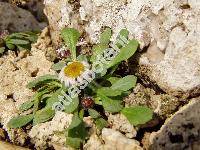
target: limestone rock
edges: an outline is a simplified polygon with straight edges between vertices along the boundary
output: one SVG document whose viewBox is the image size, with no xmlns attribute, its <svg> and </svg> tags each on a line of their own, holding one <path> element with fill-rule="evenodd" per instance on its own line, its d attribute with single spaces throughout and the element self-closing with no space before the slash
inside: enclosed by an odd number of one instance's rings
<svg viewBox="0 0 200 150">
<path fill-rule="evenodd" d="M 62 145 L 54 144 L 53 143 L 53 148 L 56 150 L 75 150 L 73 148 L 67 147 Z"/>
<path fill-rule="evenodd" d="M 114 39 L 118 33 L 122 28 L 127 28 L 131 33 L 130 38 L 133 37 L 139 41 L 141 49 L 150 45 L 148 51 L 148 55 L 143 55 L 140 61 L 140 67 L 146 69 L 144 76 L 148 76 L 149 80 L 150 81 L 156 84 L 165 92 L 178 96 L 194 96 L 200 93 L 200 75 L 199 54 L 200 56 L 199 43 L 200 29 L 198 25 L 200 24 L 200 5 L 198 1 L 192 0 L 184 0 L 180 1 L 174 0 L 163 1 L 159 0 L 110 0 L 82 0 L 68 3 L 67 0 L 45 0 L 45 11 L 49 21 L 51 32 L 54 44 L 58 45 L 60 41 L 59 32 L 64 26 L 76 28 L 85 34 L 85 38 L 89 38 L 91 43 L 96 43 L 99 39 L 99 35 L 103 27 L 108 26 L 113 29 L 114 34 L 112 39 Z M 141 73 L 142 69 L 138 71 Z"/>
<path fill-rule="evenodd" d="M 151 133 L 147 132 L 146 132 L 143 137 L 142 141 L 141 142 L 143 146 L 143 149 L 145 150 L 149 150 L 150 144 L 150 139 L 149 141 Z"/>
<path fill-rule="evenodd" d="M 151 82 L 155 83 L 164 91 L 175 96 L 192 97 L 198 95 L 200 92 L 200 75 L 199 68 L 200 70 L 199 60 L 200 52 L 199 48 L 200 43 L 199 36 L 200 31 L 198 26 L 200 19 L 200 9 L 193 5 L 197 4 L 199 7 L 199 3 L 194 1 L 179 1 L 170 0 L 172 1 L 167 1 L 162 4 L 158 12 L 158 16 L 154 17 L 157 22 L 157 27 L 154 21 L 149 25 L 153 28 L 152 32 L 155 35 L 151 42 L 150 46 L 140 59 L 139 63 L 140 67 L 139 71 L 142 76 L 148 76 Z M 147 70 L 146 73 L 142 71 Z M 155 38 L 156 34 L 158 38 Z"/>
<path fill-rule="evenodd" d="M 0 129 L 0 140 L 5 140 L 6 139 L 6 135 L 5 131 L 1 128 Z"/>
<path fill-rule="evenodd" d="M 94 121 L 92 117 L 90 116 L 86 117 L 84 117 L 83 120 L 85 122 L 85 126 L 88 127 L 92 128 L 93 126 L 94 128 L 95 123 L 94 125 Z"/>
<path fill-rule="evenodd" d="M 6 30 L 10 31 L 8 32 L 12 32 L 29 31 L 36 30 L 40 29 L 39 23 L 37 21 L 31 13 L 23 9 L 19 8 L 16 6 L 12 5 L 8 3 L 2 2 L 0 2 L 0 29 L 1 31 Z"/>
<path fill-rule="evenodd" d="M 166 120 L 165 124 L 164 124 L 158 132 L 154 133 L 150 136 L 150 141 L 151 145 L 150 147 L 154 150 L 165 150 L 174 149 L 172 150 L 179 149 L 185 149 L 189 150 L 191 149 L 195 150 L 199 150 L 200 136 L 200 132 L 199 134 L 200 128 L 200 115 L 199 117 L 200 109 L 199 111 L 200 105 L 200 98 L 193 98 L 191 102 L 183 107 L 170 118 Z"/>
<path fill-rule="evenodd" d="M 126 118 L 126 117 L 121 114 L 109 114 L 108 117 L 108 122 L 112 129 L 117 130 L 123 133 L 125 133 L 125 135 L 129 138 L 137 137 L 136 136 L 137 132 L 136 130 L 129 122 Z"/>
<path fill-rule="evenodd" d="M 17 146 L 10 144 L 9 143 L 0 141 L 0 149 L 3 150 L 30 150 L 30 149 Z"/>
<path fill-rule="evenodd" d="M 32 44 L 31 55 L 27 54 L 23 52 L 23 51 L 19 53 L 18 58 L 13 52 L 9 51 L 8 55 L 4 55 L 1 59 L 2 63 L 0 63 L 0 84 L 1 82 L 0 89 L 0 106 L 1 112 L 0 110 L 1 124 L 2 124 L 4 129 L 8 132 L 8 136 L 9 136 L 11 140 L 17 141 L 18 138 L 19 140 L 20 141 L 16 143 L 24 144 L 19 142 L 21 141 L 25 141 L 21 139 L 24 137 L 22 133 L 16 134 L 15 130 L 11 130 L 7 128 L 7 124 L 10 119 L 18 115 L 18 109 L 23 102 L 29 101 L 33 94 L 34 93 L 30 90 L 26 88 L 27 83 L 31 81 L 40 76 L 47 74 L 55 74 L 55 73 L 51 68 L 51 67 L 53 63 L 48 61 L 45 56 L 45 49 L 47 46 L 45 42 L 40 37 L 37 43 L 33 45 Z"/>
<path fill-rule="evenodd" d="M 141 150 L 143 149 L 139 146 L 139 142 L 133 139 L 129 139 L 119 132 L 115 130 L 106 128 L 105 127 L 102 131 L 102 139 L 103 139 L 105 143 L 104 148 L 104 150 Z"/>
<path fill-rule="evenodd" d="M 144 54 L 140 60 L 140 65 L 151 68 L 151 71 L 144 75 L 149 76 L 152 81 L 157 83 L 163 90 L 173 95 L 178 96 L 194 96 L 198 94 L 200 90 L 200 75 L 199 68 L 200 70 L 199 59 L 200 53 L 199 49 L 200 41 L 197 40 L 195 33 L 186 33 L 181 27 L 177 27 L 172 30 L 169 39 L 169 43 L 166 49 L 165 54 L 163 58 L 156 54 L 159 59 L 156 59 L 157 62 L 155 63 L 150 60 L 154 57 L 150 56 L 153 52 L 152 50 L 148 55 Z M 149 61 L 144 61 L 147 57 Z M 197 30 L 192 32 L 198 32 Z M 161 58 L 163 60 L 158 60 Z"/>
<path fill-rule="evenodd" d="M 132 93 L 126 98 L 124 99 L 126 107 L 139 105 L 143 106 L 147 106 L 152 109 L 153 109 L 156 114 L 163 119 L 164 119 L 171 116 L 177 109 L 183 100 L 175 97 L 168 94 L 157 94 L 153 89 L 147 88 L 138 83 L 134 89 L 133 93 Z M 156 123 L 155 121 L 154 123 Z"/>
<path fill-rule="evenodd" d="M 70 25 L 71 23 L 71 26 L 79 28 L 79 31 L 81 28 L 78 22 L 78 14 L 77 14 L 72 10 L 76 11 L 76 6 L 74 5 L 70 5 L 68 2 L 68 0 L 44 0 L 45 8 L 45 13 L 48 19 L 51 32 L 51 35 L 53 43 L 57 46 L 59 45 L 60 41 L 60 30 L 66 25 Z M 80 3 L 75 1 L 74 1 L 76 3 Z"/>
<path fill-rule="evenodd" d="M 56 114 L 52 120 L 52 121 L 39 124 L 33 127 L 30 132 L 29 135 L 32 139 L 32 142 L 35 143 L 35 147 L 36 147 L 39 149 L 45 149 L 43 148 L 48 146 L 48 143 L 50 147 L 52 143 L 57 143 L 63 145 L 65 144 L 66 139 L 64 134 L 64 129 L 66 129 L 71 123 L 73 115 L 71 114 L 67 114 L 63 112 L 56 112 Z M 56 132 L 59 133 L 61 134 L 56 134 Z M 63 134 L 60 133 L 62 133 L 63 131 Z"/>
<path fill-rule="evenodd" d="M 86 150 L 103 150 L 103 141 L 98 137 L 96 133 L 93 133 L 90 137 L 86 144 L 84 145 L 83 149 Z"/>
</svg>

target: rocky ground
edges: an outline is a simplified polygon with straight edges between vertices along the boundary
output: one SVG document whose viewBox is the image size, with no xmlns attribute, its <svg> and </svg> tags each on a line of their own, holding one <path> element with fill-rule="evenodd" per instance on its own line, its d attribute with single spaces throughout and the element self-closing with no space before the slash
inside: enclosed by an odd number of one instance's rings
<svg viewBox="0 0 200 150">
<path fill-rule="evenodd" d="M 83 35 L 83 41 L 86 40 L 93 44 L 98 42 L 100 33 L 105 26 L 110 26 L 113 30 L 113 40 L 121 28 L 127 28 L 131 33 L 130 37 L 138 40 L 140 44 L 140 48 L 134 58 L 129 61 L 129 67 L 132 73 L 136 74 L 141 79 L 133 91 L 124 101 L 126 106 L 141 105 L 146 105 L 153 109 L 155 114 L 154 119 L 147 124 L 139 128 L 131 125 L 123 115 L 117 114 L 106 114 L 111 128 L 104 128 L 101 133 L 96 132 L 91 118 L 84 118 L 85 123 L 91 128 L 90 137 L 83 147 L 86 150 L 140 150 L 144 149 L 161 150 L 180 150 L 184 149 L 191 150 L 199 150 L 200 144 L 200 97 L 200 2 L 196 0 L 116 0 L 43 0 L 45 1 L 25 0 L 12 1 L 8 0 L 9 3 L 4 2 L 0 2 L 0 30 L 7 30 L 11 32 L 41 29 L 43 30 L 36 44 L 33 45 L 30 53 L 23 51 L 16 55 L 12 51 L 0 58 L 0 114 L 2 127 L 0 131 L 0 139 L 19 145 L 27 147 L 27 143 L 33 143 L 28 145 L 31 150 L 34 144 L 37 149 L 53 148 L 57 150 L 71 149 L 68 147 L 64 147 L 65 138 L 62 131 L 70 125 L 72 114 L 57 113 L 52 121 L 40 124 L 31 128 L 15 130 L 11 130 L 6 127 L 7 122 L 14 116 L 18 115 L 19 106 L 24 102 L 29 100 L 33 93 L 26 88 L 26 84 L 41 75 L 56 73 L 50 69 L 56 56 L 55 50 L 61 42 L 59 31 L 65 26 L 77 28 Z M 0 144 L 0 149 L 12 149 L 4 142 Z M 45 15 L 42 13 L 44 8 Z M 48 25 L 46 22 L 48 18 Z"/>
</svg>

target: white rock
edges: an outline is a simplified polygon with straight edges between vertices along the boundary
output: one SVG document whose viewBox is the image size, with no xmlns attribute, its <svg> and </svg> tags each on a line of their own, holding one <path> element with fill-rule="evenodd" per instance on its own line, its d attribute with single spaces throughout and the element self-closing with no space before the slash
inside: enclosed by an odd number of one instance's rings
<svg viewBox="0 0 200 150">
<path fill-rule="evenodd" d="M 125 135 L 129 138 L 137 137 L 136 136 L 137 132 L 136 130 L 129 122 L 126 118 L 126 117 L 121 114 L 113 114 L 115 115 L 109 114 L 108 117 L 108 122 L 112 129 L 117 130 L 123 133 L 125 133 Z"/>
<path fill-rule="evenodd" d="M 200 48 L 199 50 L 200 38 L 200 11 L 199 2 L 196 0 L 184 0 L 180 1 L 172 0 L 127 0 L 129 1 L 121 0 L 117 1 L 113 0 L 80 0 L 80 7 L 79 11 L 72 9 L 72 11 L 67 11 L 60 13 L 61 7 L 67 7 L 68 10 L 75 6 L 73 4 L 69 4 L 61 0 L 57 0 L 56 3 L 46 5 L 45 10 L 50 23 L 52 37 L 55 45 L 59 44 L 60 39 L 59 34 L 58 23 L 65 15 L 69 15 L 69 21 L 64 22 L 65 26 L 74 27 L 78 29 L 82 32 L 86 32 L 92 43 L 96 43 L 99 41 L 99 37 L 102 27 L 108 26 L 113 29 L 113 35 L 112 40 L 114 40 L 121 28 L 126 28 L 131 32 L 130 37 L 134 37 L 140 42 L 140 49 L 150 45 L 154 47 L 151 47 L 153 54 L 154 60 L 151 61 L 152 57 L 144 55 L 140 60 L 140 66 L 145 65 L 149 71 L 145 76 L 148 76 L 150 80 L 158 85 L 163 90 L 176 96 L 181 95 L 194 96 L 200 93 L 200 67 L 199 62 Z M 157 53 L 159 57 L 154 57 Z"/>
<path fill-rule="evenodd" d="M 84 146 L 84 148 L 83 146 L 84 150 L 103 150 L 103 144 L 99 137 L 96 135 L 96 133 L 92 134 L 87 142 Z"/>
<path fill-rule="evenodd" d="M 0 141 L 0 149 L 3 150 L 30 150 L 30 149 L 17 146 L 13 145 L 9 143 Z"/>
<path fill-rule="evenodd" d="M 7 55 L 2 56 L 3 62 L 0 66 L 0 100 L 0 106 L 1 112 L 0 111 L 1 123 L 2 124 L 4 129 L 8 132 L 8 135 L 12 141 L 13 139 L 11 138 L 15 137 L 13 130 L 8 129 L 7 126 L 8 121 L 13 117 L 18 115 L 19 111 L 18 110 L 21 104 L 25 102 L 30 100 L 33 94 L 33 92 L 26 87 L 27 83 L 33 80 L 39 76 L 41 76 L 47 74 L 55 74 L 55 73 L 51 68 L 51 67 L 53 63 L 47 60 L 45 56 L 45 47 L 46 49 L 48 43 L 45 42 L 49 41 L 44 38 L 43 39 L 39 38 L 37 43 L 32 46 L 31 53 L 33 55 L 28 55 L 19 59 L 16 57 L 14 53 L 10 51 Z M 37 70 L 36 77 L 31 75 L 35 70 Z M 45 41 L 42 40 L 44 39 L 46 40 Z M 44 32 L 46 32 L 45 29 Z"/>
<path fill-rule="evenodd" d="M 103 139 L 105 143 L 104 148 L 104 150 L 141 150 L 143 149 L 139 146 L 139 142 L 133 139 L 129 139 L 119 132 L 115 130 L 106 128 L 105 127 L 102 131 L 102 139 Z"/>
<path fill-rule="evenodd" d="M 39 124 L 33 127 L 30 132 L 29 135 L 32 139 L 32 140 L 35 144 L 35 148 L 36 147 L 40 148 L 48 146 L 46 145 L 48 144 L 57 143 L 63 145 L 65 144 L 66 139 L 64 135 L 56 135 L 55 132 L 63 132 L 71 123 L 73 115 L 71 114 L 67 114 L 63 112 L 56 112 L 56 113 L 53 119 L 49 122 Z"/>
</svg>

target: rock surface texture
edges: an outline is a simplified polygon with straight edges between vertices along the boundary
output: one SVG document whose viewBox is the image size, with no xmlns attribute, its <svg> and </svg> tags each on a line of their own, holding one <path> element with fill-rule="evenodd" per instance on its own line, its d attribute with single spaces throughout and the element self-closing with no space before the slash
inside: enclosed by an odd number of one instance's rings
<svg viewBox="0 0 200 150">
<path fill-rule="evenodd" d="M 141 150 L 143 149 L 139 146 L 139 142 L 133 139 L 129 139 L 119 132 L 115 130 L 106 128 L 105 127 L 102 131 L 102 139 L 104 140 L 105 144 L 104 146 L 103 144 L 103 150 Z"/>
<path fill-rule="evenodd" d="M 142 76 L 147 76 L 151 82 L 155 83 L 165 92 L 178 96 L 195 96 L 200 94 L 200 60 L 199 62 L 200 54 L 200 37 L 200 1 L 196 0 L 183 0 L 179 1 L 175 0 L 117 0 L 86 0 L 74 1 L 60 0 L 45 0 L 45 12 L 48 18 L 51 30 L 51 34 L 54 44 L 57 45 L 60 41 L 59 32 L 64 26 L 74 27 L 81 31 L 92 43 L 98 42 L 98 37 L 103 27 L 108 26 L 112 28 L 114 33 L 113 38 L 116 37 L 117 33 L 123 28 L 127 28 L 131 33 L 130 37 L 136 38 L 140 43 L 140 49 L 149 46 L 147 53 L 143 54 L 139 62 L 141 68 L 139 71 Z"/>
<path fill-rule="evenodd" d="M 180 103 L 185 101 L 183 100 L 168 94 L 164 94 L 156 93 L 156 91 L 152 89 L 148 88 L 146 88 L 139 83 L 138 83 L 131 94 L 127 97 L 124 99 L 126 108 L 127 107 L 139 105 L 142 106 L 147 106 L 153 110 L 154 110 L 154 114 L 155 112 L 160 118 L 165 119 L 169 117 L 174 113 L 178 110 L 176 109 L 182 104 Z M 123 126 L 123 123 L 119 123 L 118 125 L 122 124 Z"/>
<path fill-rule="evenodd" d="M 199 150 L 200 138 L 200 108 L 200 98 L 194 98 L 190 103 L 182 108 L 170 118 L 168 119 L 162 127 L 161 130 L 156 133 L 151 133 L 153 134 L 150 136 L 150 140 L 151 146 L 149 147 L 153 150 L 170 150 L 168 149 L 175 150 L 185 149 L 188 150 Z"/>
<path fill-rule="evenodd" d="M 10 138 L 13 141 L 17 140 L 19 142 L 15 142 L 23 145 L 26 137 L 21 130 L 11 130 L 7 128 L 7 123 L 12 117 L 17 116 L 19 112 L 18 109 L 23 102 L 29 101 L 33 94 L 33 92 L 26 87 L 27 83 L 33 80 L 37 77 L 47 74 L 54 74 L 55 72 L 51 70 L 52 62 L 48 61 L 45 55 L 45 50 L 49 42 L 48 38 L 44 35 L 46 32 L 46 28 L 41 35 L 37 43 L 32 46 L 31 54 L 25 53 L 27 52 L 21 51 L 17 57 L 15 53 L 10 51 L 8 55 L 4 55 L 4 56 L 0 58 L 0 95 L 0 113 L 1 121 L 0 121 L 3 126 L 3 128 L 7 131 Z"/>
<path fill-rule="evenodd" d="M 0 31 L 7 30 L 10 32 L 30 31 L 34 30 L 38 30 L 40 29 L 40 25 L 39 24 L 35 18 L 29 11 L 19 8 L 16 6 L 12 5 L 8 3 L 2 2 L 0 2 Z"/>
<path fill-rule="evenodd" d="M 30 149 L 17 146 L 13 145 L 12 144 L 0 141 L 0 149 L 3 150 L 30 150 Z"/>
<path fill-rule="evenodd" d="M 69 127 L 70 124 L 72 120 L 73 115 L 71 114 L 67 114 L 63 112 L 57 112 L 52 121 L 50 121 L 45 123 L 39 124 L 33 127 L 30 132 L 29 135 L 32 139 L 32 142 L 35 143 L 35 147 L 38 149 L 41 149 L 48 148 L 48 146 L 52 146 L 53 143 L 59 144 L 63 146 L 65 143 L 66 139 L 64 133 L 61 132 L 63 132 L 65 128 Z M 57 131 L 57 135 L 56 133 Z M 60 131 L 60 135 L 59 133 Z"/>
<path fill-rule="evenodd" d="M 109 114 L 108 118 L 108 122 L 112 129 L 117 130 L 125 134 L 127 136 L 125 137 L 132 138 L 136 137 L 137 132 L 136 130 L 129 122 L 126 118 L 126 117 L 121 114 Z"/>
</svg>

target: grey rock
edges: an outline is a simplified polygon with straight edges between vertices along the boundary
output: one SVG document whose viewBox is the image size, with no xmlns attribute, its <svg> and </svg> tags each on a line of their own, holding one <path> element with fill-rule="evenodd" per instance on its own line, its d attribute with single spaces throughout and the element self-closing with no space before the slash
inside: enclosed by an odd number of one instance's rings
<svg viewBox="0 0 200 150">
<path fill-rule="evenodd" d="M 39 24 L 32 14 L 29 12 L 23 9 L 19 8 L 16 6 L 12 5 L 8 3 L 2 2 L 0 2 L 0 30 L 7 30 L 10 32 L 30 31 L 35 30 L 39 30 L 40 28 Z"/>
<path fill-rule="evenodd" d="M 153 133 L 150 137 L 150 141 L 151 145 L 150 148 L 153 150 L 170 150 L 168 149 L 175 150 L 179 150 L 183 149 L 190 150 L 199 150 L 200 136 L 200 109 L 200 98 L 195 98 L 188 104 L 183 107 L 176 113 L 170 118 L 168 119 L 162 127 L 157 133 Z"/>
</svg>

